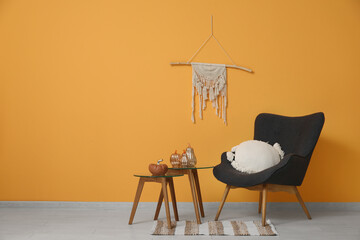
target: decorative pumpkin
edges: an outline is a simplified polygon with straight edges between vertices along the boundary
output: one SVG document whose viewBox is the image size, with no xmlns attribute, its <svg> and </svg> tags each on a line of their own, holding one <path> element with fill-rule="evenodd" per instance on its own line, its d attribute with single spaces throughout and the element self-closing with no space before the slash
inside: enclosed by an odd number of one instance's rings
<svg viewBox="0 0 360 240">
<path fill-rule="evenodd" d="M 165 175 L 165 174 L 168 170 L 168 166 L 165 164 L 161 164 L 159 163 L 163 161 L 163 159 L 161 159 L 157 161 L 157 164 L 150 164 L 149 166 L 149 170 L 152 174 L 156 176 Z"/>
<path fill-rule="evenodd" d="M 188 144 L 188 148 L 186 150 L 186 154 L 188 161 L 188 166 L 191 167 L 195 167 L 195 166 L 197 162 L 196 155 L 195 157 L 194 149 L 190 146 L 192 145 Z"/>
<path fill-rule="evenodd" d="M 181 159 L 180 153 L 179 155 L 175 149 L 175 153 L 173 153 L 170 157 L 170 162 L 173 168 L 180 168 L 181 164 L 181 162 L 180 157 Z"/>
<path fill-rule="evenodd" d="M 187 151 L 183 150 L 183 154 L 181 156 L 181 167 L 185 168 L 189 166 L 189 164 L 186 152 Z"/>
</svg>

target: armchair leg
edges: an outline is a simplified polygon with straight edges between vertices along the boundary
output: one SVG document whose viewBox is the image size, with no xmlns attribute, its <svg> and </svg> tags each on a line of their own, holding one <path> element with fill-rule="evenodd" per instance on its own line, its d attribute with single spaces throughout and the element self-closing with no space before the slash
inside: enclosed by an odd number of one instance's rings
<svg viewBox="0 0 360 240">
<path fill-rule="evenodd" d="M 307 216 L 307 217 L 309 220 L 312 219 L 306 206 L 302 199 L 300 194 L 296 186 L 294 186 L 294 191 L 297 198 L 304 211 Z"/>
<path fill-rule="evenodd" d="M 215 219 L 215 221 L 217 221 L 224 205 L 226 199 L 229 192 L 231 186 L 230 185 L 226 185 L 225 191 L 224 192 L 223 197 L 217 212 Z"/>
<path fill-rule="evenodd" d="M 263 186 L 262 192 L 261 196 L 262 194 L 262 226 L 266 226 L 266 209 L 267 193 L 267 187 L 265 183 Z"/>
<path fill-rule="evenodd" d="M 262 191 L 260 191 L 259 196 L 259 200 L 258 213 L 261 213 L 261 209 L 262 199 Z"/>
</svg>

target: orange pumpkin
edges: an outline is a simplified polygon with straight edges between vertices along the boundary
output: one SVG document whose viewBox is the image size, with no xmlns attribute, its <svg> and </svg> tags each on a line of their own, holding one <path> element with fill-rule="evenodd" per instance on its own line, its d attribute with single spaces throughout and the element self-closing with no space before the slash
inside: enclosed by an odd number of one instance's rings
<svg viewBox="0 0 360 240">
<path fill-rule="evenodd" d="M 161 161 L 164 161 L 162 159 L 160 160 L 158 160 L 157 164 L 150 164 L 149 166 L 149 170 L 152 174 L 156 176 L 165 175 L 165 174 L 168 170 L 168 166 L 165 164 L 160 164 Z"/>
</svg>

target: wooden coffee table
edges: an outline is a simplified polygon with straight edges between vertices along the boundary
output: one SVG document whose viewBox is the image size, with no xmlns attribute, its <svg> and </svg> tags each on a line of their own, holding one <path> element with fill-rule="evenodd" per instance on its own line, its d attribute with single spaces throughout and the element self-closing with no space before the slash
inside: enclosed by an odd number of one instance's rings
<svg viewBox="0 0 360 240">
<path fill-rule="evenodd" d="M 173 208 L 174 210 L 175 220 L 177 221 L 179 220 L 178 215 L 174 186 L 173 181 L 173 177 L 179 177 L 184 175 L 182 174 L 171 174 L 167 173 L 169 174 L 159 176 L 155 176 L 148 174 L 135 174 L 134 177 L 139 177 L 139 181 L 134 201 L 129 221 L 129 224 L 132 224 L 138 204 L 142 191 L 145 182 L 156 182 L 162 184 L 162 188 L 160 192 L 161 203 L 164 198 L 165 204 L 166 214 L 167 220 L 167 224 L 168 228 L 171 228 L 171 220 L 170 213 L 168 196 L 167 189 L 167 185 L 169 185 Z M 159 202 L 157 207 L 155 215 L 158 216 L 160 209 Z M 156 217 L 155 221 L 158 218 Z"/>
<path fill-rule="evenodd" d="M 202 224 L 201 223 L 200 215 L 201 213 L 201 217 L 205 217 L 204 210 L 202 200 L 198 175 L 197 170 L 200 169 L 209 169 L 214 167 L 212 166 L 207 166 L 203 167 L 195 167 L 173 168 L 169 168 L 168 170 L 168 174 L 183 175 L 187 174 L 189 178 L 191 192 L 197 221 L 198 224 Z M 160 210 L 162 202 L 162 196 L 160 192 L 160 194 L 157 209 L 158 210 Z M 157 211 L 155 215 L 154 220 L 156 220 L 158 216 L 159 212 Z M 199 207 L 200 209 L 200 214 L 199 213 Z"/>
</svg>

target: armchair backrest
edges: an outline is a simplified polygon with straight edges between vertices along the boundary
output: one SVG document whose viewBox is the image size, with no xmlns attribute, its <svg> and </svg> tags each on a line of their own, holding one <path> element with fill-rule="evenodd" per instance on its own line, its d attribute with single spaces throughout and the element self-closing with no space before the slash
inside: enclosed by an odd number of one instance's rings
<svg viewBox="0 0 360 240">
<path fill-rule="evenodd" d="M 289 117 L 272 114 L 264 113 L 258 115 L 255 121 L 254 139 L 264 141 L 272 145 L 277 142 L 281 145 L 282 149 L 286 154 L 293 153 L 304 157 L 309 160 L 311 156 L 320 135 L 325 119 L 324 114 L 320 112 L 309 115 L 298 117 Z"/>
</svg>

